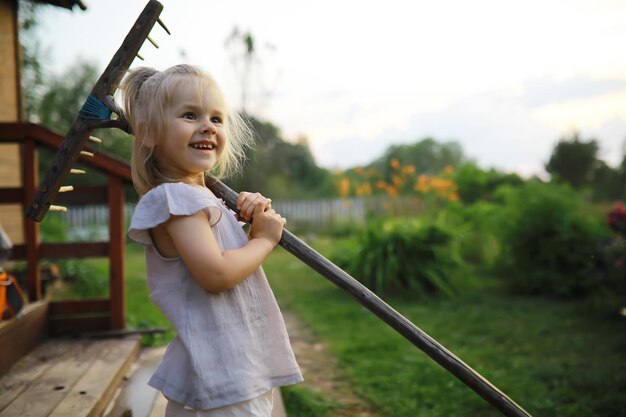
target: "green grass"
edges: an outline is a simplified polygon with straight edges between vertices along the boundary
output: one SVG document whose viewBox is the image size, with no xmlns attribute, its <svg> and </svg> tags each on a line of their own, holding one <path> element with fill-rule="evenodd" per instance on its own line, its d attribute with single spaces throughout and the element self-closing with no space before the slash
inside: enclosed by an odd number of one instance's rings
<svg viewBox="0 0 626 417">
<path fill-rule="evenodd" d="M 297 385 L 292 385 L 281 388 L 281 395 L 285 405 L 285 410 L 288 416 L 301 417 L 329 417 L 333 415 L 333 411 L 338 409 L 339 405 L 334 403 L 323 397 L 317 392 L 311 389 Z"/>
<path fill-rule="evenodd" d="M 564 303 L 534 298 L 510 297 L 492 286 L 488 290 L 467 292 L 455 299 L 413 303 L 403 300 L 387 300 L 396 309 L 433 337 L 535 416 L 626 416 L 626 321 L 593 317 L 575 303 Z M 265 264 L 265 269 L 282 308 L 295 310 L 320 338 L 326 341 L 358 393 L 370 401 L 381 416 L 408 417 L 430 416 L 497 416 L 502 415 L 471 390 L 342 291 L 319 276 L 282 249 L 278 249 Z"/>
<path fill-rule="evenodd" d="M 511 297 L 502 292 L 491 282 L 482 290 L 467 290 L 458 298 L 415 303 L 404 300 L 386 300 L 396 309 L 433 337 L 535 416 L 592 416 L 611 417 L 626 416 L 626 321 L 595 316 L 578 304 L 534 298 Z M 329 347 L 338 360 L 342 370 L 351 380 L 355 391 L 370 402 L 378 415 L 399 417 L 498 416 L 502 415 L 463 384 L 347 295 L 279 247 L 267 261 L 265 268 L 281 308 L 295 311 Z M 130 242 L 127 247 L 126 262 L 127 317 L 129 328 L 166 327 L 167 334 L 145 339 L 145 344 L 160 345 L 167 343 L 175 335 L 166 320 L 149 299 L 146 283 L 143 248 Z M 290 416 L 332 416 L 338 405 L 301 385 L 285 390 L 285 403 Z M 108 275 L 105 260 L 93 260 L 96 269 Z"/>
</svg>

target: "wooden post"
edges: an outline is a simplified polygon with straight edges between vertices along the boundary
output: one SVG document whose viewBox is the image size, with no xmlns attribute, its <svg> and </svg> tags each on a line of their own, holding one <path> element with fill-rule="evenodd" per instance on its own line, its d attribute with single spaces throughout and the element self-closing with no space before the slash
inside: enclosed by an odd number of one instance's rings
<svg viewBox="0 0 626 417">
<path fill-rule="evenodd" d="M 17 122 L 21 120 L 22 114 L 21 85 L 20 87 L 18 22 L 17 14 L 18 2 L 15 0 L 0 0 L 0 114 L 0 121 L 5 122 Z"/>
<path fill-rule="evenodd" d="M 122 179 L 114 175 L 109 175 L 108 180 L 108 202 L 110 219 L 109 224 L 109 248 L 110 270 L 110 304 L 111 308 L 110 329 L 121 329 L 125 328 L 125 287 L 124 264 L 125 245 L 124 222 L 124 204 L 125 200 Z"/>
<path fill-rule="evenodd" d="M 26 251 L 27 269 L 27 285 L 29 300 L 33 302 L 42 298 L 40 263 L 40 247 L 39 224 L 33 220 L 25 217 L 23 221 Z M 23 207 L 27 207 L 36 192 L 38 184 L 38 164 L 35 146 L 35 142 L 32 138 L 27 138 L 22 145 L 22 161 L 23 159 L 22 183 L 24 195 Z"/>
</svg>

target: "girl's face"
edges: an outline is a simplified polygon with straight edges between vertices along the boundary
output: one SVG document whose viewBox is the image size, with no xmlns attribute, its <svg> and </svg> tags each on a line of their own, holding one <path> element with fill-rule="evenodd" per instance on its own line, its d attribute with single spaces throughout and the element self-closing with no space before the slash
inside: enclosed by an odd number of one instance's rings
<svg viewBox="0 0 626 417">
<path fill-rule="evenodd" d="M 179 81 L 176 85 L 171 102 L 165 111 L 164 131 L 161 136 L 161 140 L 155 150 L 155 154 L 163 174 L 170 178 L 193 183 L 204 184 L 204 172 L 210 170 L 219 159 L 226 145 L 225 120 L 226 116 L 222 96 L 214 87 L 201 92 L 199 80 L 189 79 Z"/>
</svg>

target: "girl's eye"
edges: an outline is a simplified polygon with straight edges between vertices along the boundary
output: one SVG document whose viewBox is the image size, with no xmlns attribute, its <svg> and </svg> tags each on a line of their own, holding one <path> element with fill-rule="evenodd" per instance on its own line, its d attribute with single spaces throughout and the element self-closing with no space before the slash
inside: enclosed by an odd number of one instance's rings
<svg viewBox="0 0 626 417">
<path fill-rule="evenodd" d="M 196 117 L 195 113 L 191 112 L 185 112 L 182 117 L 183 119 L 194 120 L 196 119 Z"/>
<path fill-rule="evenodd" d="M 218 116 L 211 118 L 211 122 L 215 124 L 222 124 L 222 122 L 223 122 L 221 117 L 216 117 Z"/>
</svg>

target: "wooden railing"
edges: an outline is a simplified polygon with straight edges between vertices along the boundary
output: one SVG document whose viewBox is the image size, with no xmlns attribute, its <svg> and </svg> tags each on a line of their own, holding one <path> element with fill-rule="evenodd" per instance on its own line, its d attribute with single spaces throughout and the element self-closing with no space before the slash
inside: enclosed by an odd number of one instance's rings
<svg viewBox="0 0 626 417">
<path fill-rule="evenodd" d="M 97 204 L 107 203 L 109 210 L 109 242 L 51 243 L 41 243 L 38 223 L 23 216 L 24 243 L 15 245 L 12 252 L 12 259 L 26 260 L 27 268 L 26 286 L 30 301 L 42 300 L 42 289 L 40 263 L 42 259 L 54 259 L 104 257 L 109 257 L 109 299 L 65 301 L 51 303 L 49 316 L 52 331 L 76 331 L 125 328 L 124 255 L 125 247 L 124 212 L 124 182 L 131 182 L 130 168 L 127 164 L 95 150 L 91 150 L 96 154 L 89 159 L 80 162 L 107 175 L 107 185 L 100 187 L 77 187 L 70 193 L 59 194 L 58 204 L 68 206 L 71 211 L 72 205 Z M 20 146 L 22 187 L 0 188 L 0 204 L 20 204 L 24 210 L 33 198 L 38 185 L 38 173 L 37 148 L 43 146 L 57 151 L 63 142 L 63 137 L 41 126 L 30 123 L 0 123 L 0 144 L 14 143 Z"/>
</svg>

